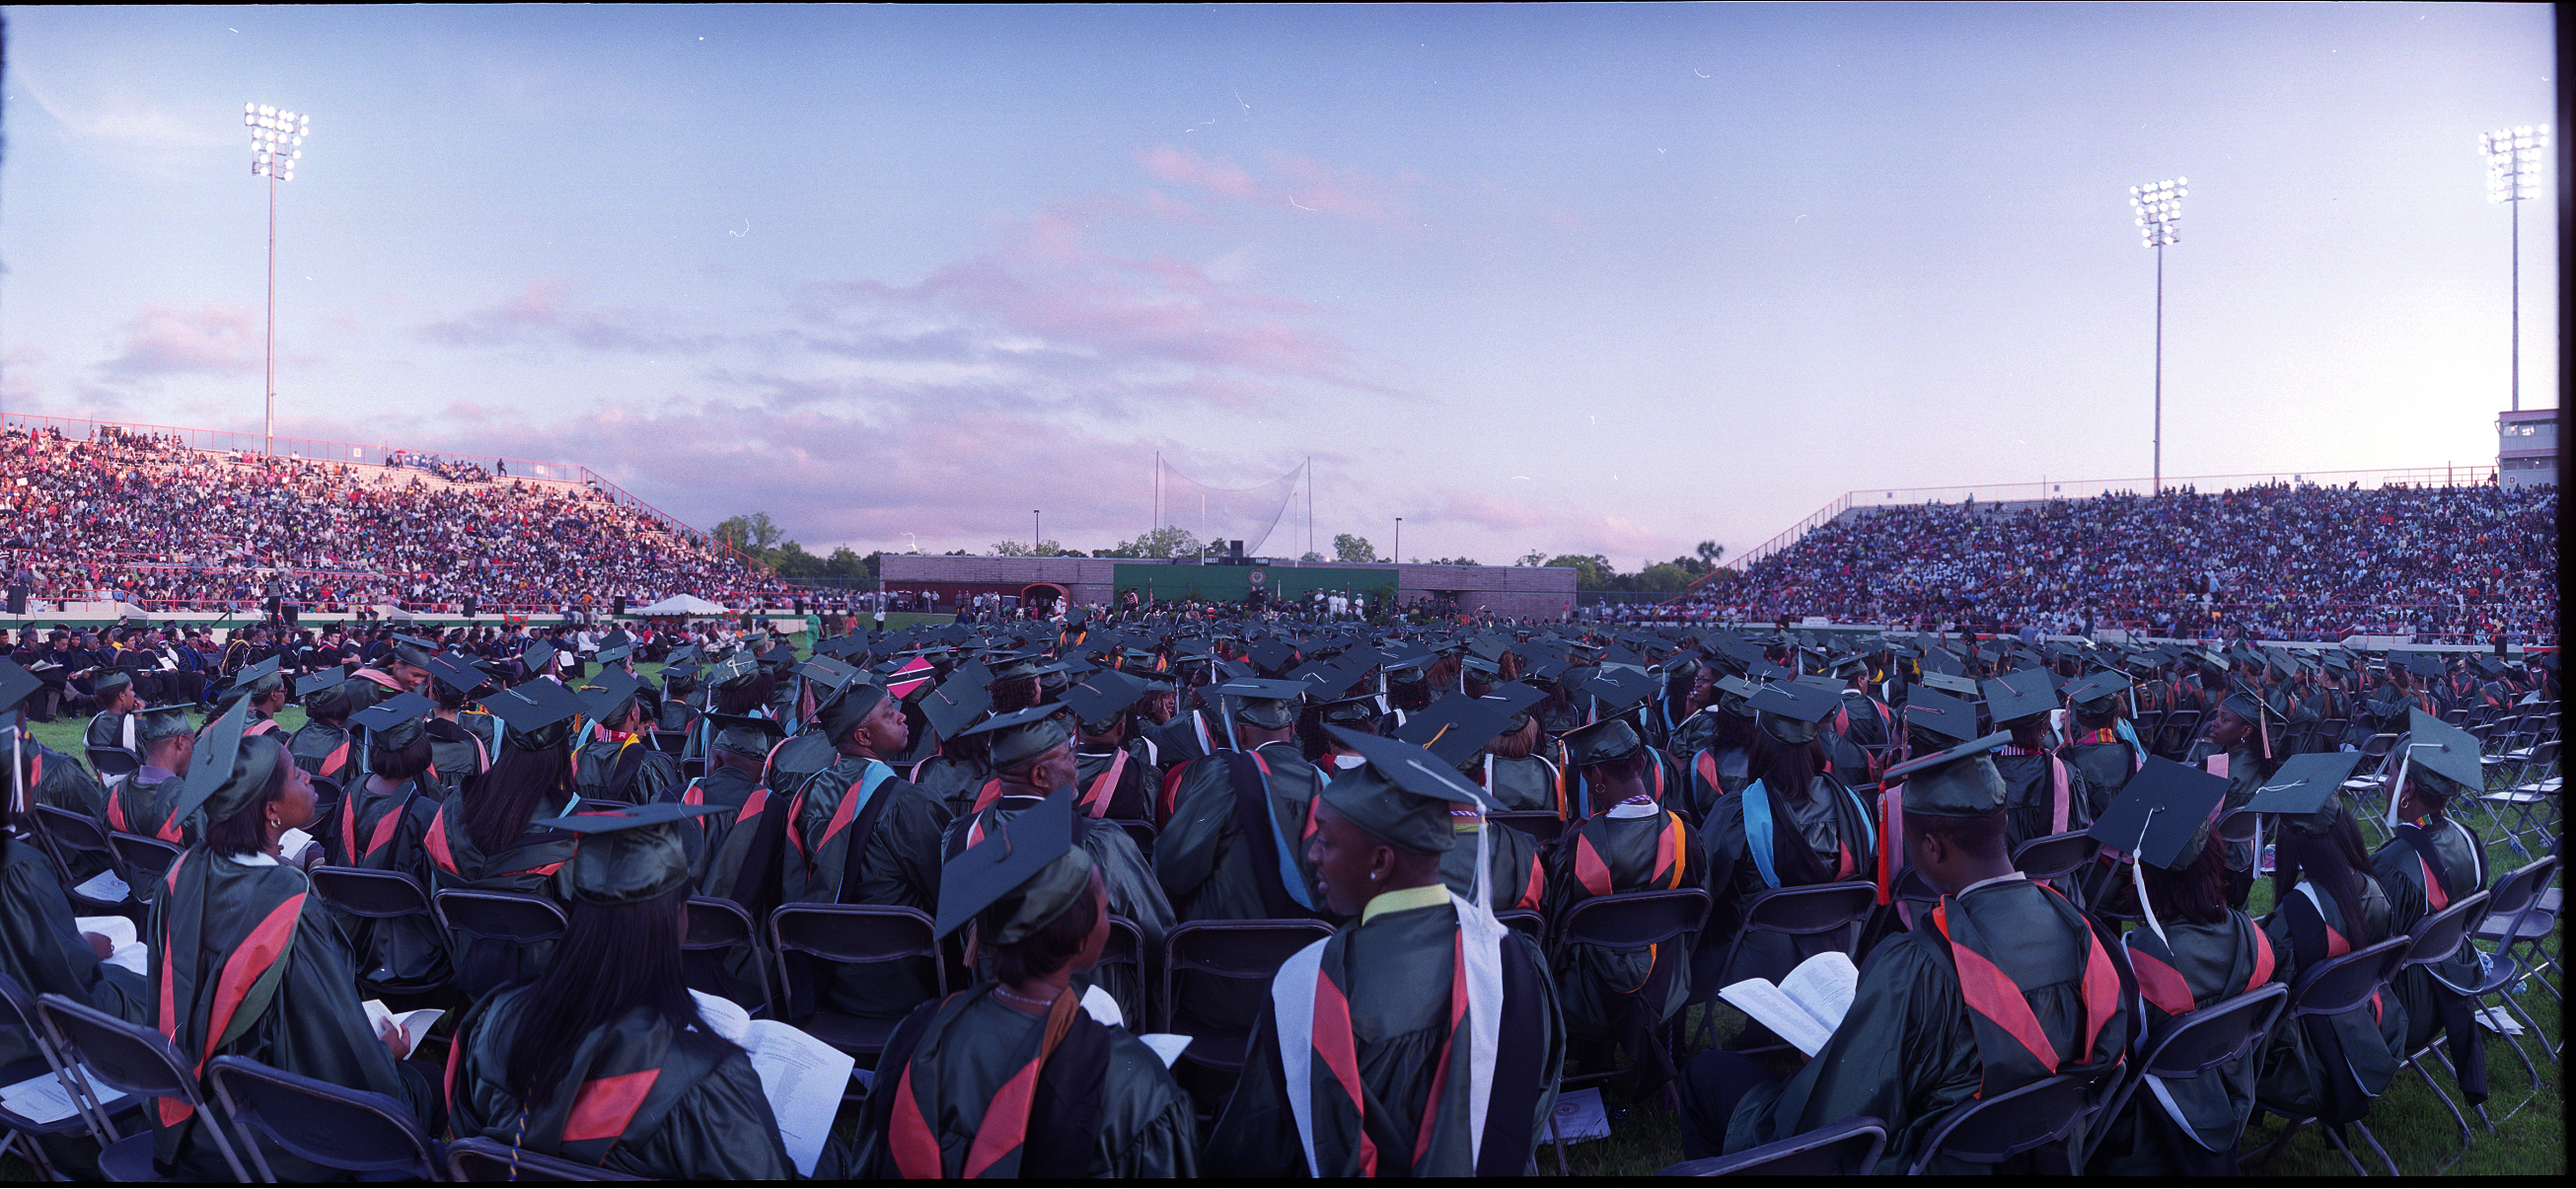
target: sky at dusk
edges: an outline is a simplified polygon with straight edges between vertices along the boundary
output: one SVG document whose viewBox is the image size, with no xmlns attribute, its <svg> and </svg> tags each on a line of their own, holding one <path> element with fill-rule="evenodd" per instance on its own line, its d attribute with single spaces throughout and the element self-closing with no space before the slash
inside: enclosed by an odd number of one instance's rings
<svg viewBox="0 0 2576 1189">
<path fill-rule="evenodd" d="M 1397 515 L 1410 557 L 1604 553 L 1624 569 L 1715 539 L 1740 554 L 1849 490 L 2147 475 L 2156 267 L 2132 224 L 2128 186 L 2188 175 L 2182 242 L 2166 251 L 2165 475 L 2489 464 L 2508 391 L 2509 212 L 2486 201 L 2479 132 L 2550 119 L 2553 15 L 2547 5 L 1609 6 L 998 8 L 472 7 L 9 9 L 0 199 L 0 395 L 8 411 L 251 431 L 260 426 L 267 183 L 250 175 L 245 100 L 310 114 L 305 160 L 278 192 L 278 431 L 306 437 L 584 463 L 692 524 L 763 509 L 809 548 L 976 550 L 1030 533 L 1101 548 L 1148 528 L 1155 454 L 1204 483 L 1249 488 L 1314 458 L 1313 532 L 1387 538 Z M 2555 186 L 2522 216 L 2523 407 L 2557 404 Z M 1304 548 L 1303 493 L 1264 552 Z"/>
</svg>

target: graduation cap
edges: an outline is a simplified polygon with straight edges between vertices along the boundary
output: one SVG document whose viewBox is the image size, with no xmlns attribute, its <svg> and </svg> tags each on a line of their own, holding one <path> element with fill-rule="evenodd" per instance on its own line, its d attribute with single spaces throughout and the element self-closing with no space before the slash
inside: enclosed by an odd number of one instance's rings
<svg viewBox="0 0 2576 1189">
<path fill-rule="evenodd" d="M 519 657 L 520 662 L 533 674 L 542 672 L 556 661 L 560 653 L 550 641 L 540 640 L 531 644 Z"/>
<path fill-rule="evenodd" d="M 712 746 L 742 755 L 766 757 L 774 745 L 786 735 L 784 724 L 770 718 L 754 715 L 726 715 L 711 712 L 705 716 L 713 728 Z"/>
<path fill-rule="evenodd" d="M 1360 697 L 1323 703 L 1317 707 L 1319 720 L 1325 724 L 1352 727 L 1367 726 L 1373 728 L 1381 715 L 1375 696 L 1365 695 Z"/>
<path fill-rule="evenodd" d="M 821 726 L 825 738 L 836 745 L 854 730 L 890 695 L 883 686 L 854 680 L 835 693 L 818 699 L 813 720 Z"/>
<path fill-rule="evenodd" d="M 1596 702 L 1600 716 L 1607 717 L 1623 713 L 1639 705 L 1658 690 L 1659 683 L 1651 676 L 1639 670 L 1627 668 L 1604 668 L 1583 686 L 1582 692 Z"/>
<path fill-rule="evenodd" d="M 0 656 L 0 715 L 13 710 L 27 697 L 42 687 L 42 681 L 16 662 Z"/>
<path fill-rule="evenodd" d="M 190 734 L 196 728 L 188 720 L 193 708 L 185 703 L 143 708 L 135 712 L 137 746 L 159 739 Z M 6 705 L 0 705 L 0 713 L 5 713 Z M 0 699 L 5 699 L 5 693 L 0 693 Z"/>
<path fill-rule="evenodd" d="M 1294 723 L 1298 704 L 1308 692 L 1308 686 L 1302 682 L 1271 679 L 1240 677 L 1210 688 L 1209 693 L 1237 699 L 1234 716 L 1243 722 L 1261 729 L 1276 730 Z"/>
<path fill-rule="evenodd" d="M 2019 670 L 1998 678 L 1988 679 L 1982 686 L 1993 725 L 2008 728 L 2036 719 L 2057 708 L 2058 700 L 2044 670 Z"/>
<path fill-rule="evenodd" d="M 2357 751 L 2296 754 L 2284 760 L 2267 782 L 2257 788 L 2242 809 L 2247 811 L 2280 815 L 2287 827 L 2311 838 L 2325 834 L 2342 814 L 2336 794 L 2363 758 Z"/>
<path fill-rule="evenodd" d="M 2255 727 L 2258 745 L 2262 756 L 2269 758 L 2272 753 L 2271 730 L 2268 719 L 2274 714 L 2257 690 L 2241 688 L 2221 701 L 2220 707 Z"/>
<path fill-rule="evenodd" d="M 977 940 L 983 944 L 1013 944 L 1052 921 L 1088 892 L 1093 867 L 1085 851 L 1075 844 L 1073 803 L 1070 790 L 1061 790 L 1030 809 L 993 820 L 985 837 L 942 865 L 935 932 L 942 938 L 980 916 L 985 918 Z"/>
<path fill-rule="evenodd" d="M 2406 765 L 2426 769 L 2453 787 L 2445 789 L 2438 783 L 2429 790 L 2445 797 L 2483 792 L 2485 785 L 2479 745 L 2466 731 L 2423 712 L 2420 708 L 2410 708 Z M 2401 786 L 2392 785 L 2392 812 Z"/>
<path fill-rule="evenodd" d="M 2197 859 L 2203 830 L 2222 806 L 2230 781 L 2196 767 L 2150 756 L 2086 833 L 2122 853 L 2167 870 L 2180 870 Z"/>
<path fill-rule="evenodd" d="M 467 695 L 491 681 L 490 676 L 463 659 L 445 653 L 429 657 L 428 670 L 436 681 L 456 691 L 460 696 Z"/>
<path fill-rule="evenodd" d="M 624 660 L 633 654 L 632 645 L 621 644 L 599 650 L 595 655 L 596 662 L 604 666 L 611 665 Z"/>
<path fill-rule="evenodd" d="M 1147 684 L 1141 679 L 1116 670 L 1099 670 L 1066 692 L 1064 703 L 1081 723 L 1096 723 L 1108 721 L 1143 697 Z"/>
<path fill-rule="evenodd" d="M 1035 759 L 1072 738 L 1072 731 L 1062 720 L 1063 704 L 1050 702 L 990 718 L 961 732 L 963 736 L 990 735 L 989 761 L 996 770 L 1014 768 Z"/>
<path fill-rule="evenodd" d="M 1999 732 L 1926 755 L 1915 757 L 1886 771 L 1883 778 L 1890 784 L 1903 783 L 1902 811 L 1909 816 L 1982 817 L 2003 810 L 2007 789 L 1989 754 L 1993 748 L 2010 743 L 2010 733 Z"/>
<path fill-rule="evenodd" d="M 1838 698 L 1830 692 L 1791 682 L 1766 685 L 1746 701 L 1758 715 L 1757 721 L 1775 738 L 1785 743 L 1804 744 L 1815 739 L 1816 723 L 1838 708 Z"/>
<path fill-rule="evenodd" d="M 701 656 L 698 646 L 691 644 L 672 649 L 665 657 L 666 665 L 678 665 L 695 661 Z"/>
<path fill-rule="evenodd" d="M 1569 768 L 1582 768 L 1615 761 L 1637 753 L 1644 745 L 1635 727 L 1624 719 L 1604 719 L 1569 731 L 1563 736 Z"/>
<path fill-rule="evenodd" d="M 1329 726 L 1327 733 L 1367 761 L 1360 767 L 1340 771 L 1324 788 L 1317 798 L 1361 830 L 1395 848 L 1414 854 L 1435 854 L 1449 850 L 1456 836 L 1450 813 L 1451 803 L 1469 803 L 1488 813 L 1504 808 L 1483 790 L 1462 777 L 1438 755 L 1416 745 Z"/>
<path fill-rule="evenodd" d="M 991 699 L 978 670 L 972 673 L 961 669 L 924 696 L 919 704 L 934 733 L 941 739 L 954 739 L 990 708 Z"/>
<path fill-rule="evenodd" d="M 283 684 L 283 679 L 280 675 L 280 657 L 272 656 L 254 664 L 245 665 L 237 671 L 225 691 L 224 696 L 228 698 L 245 693 L 261 696 Z"/>
<path fill-rule="evenodd" d="M 1277 639 L 1264 639 L 1251 645 L 1248 651 L 1250 656 L 1261 669 L 1275 673 L 1285 668 L 1296 657 L 1296 650 L 1289 645 Z"/>
<path fill-rule="evenodd" d="M 2130 687 L 2126 675 L 2116 671 L 2106 671 L 2093 674 L 2070 684 L 2062 691 L 2081 714 L 2098 718 L 2110 715 L 2116 706 L 2119 695 Z"/>
<path fill-rule="evenodd" d="M 204 823 L 225 822 L 249 806 L 253 798 L 264 790 L 278 763 L 284 762 L 284 742 L 277 731 L 248 736 L 248 699 L 236 699 L 199 740 L 187 777 L 167 820 L 185 823 L 202 811 Z"/>
<path fill-rule="evenodd" d="M 97 672 L 91 679 L 91 687 L 94 695 L 101 705 L 115 696 L 116 692 L 131 686 L 133 679 L 130 673 L 120 668 L 107 668 Z"/>
<path fill-rule="evenodd" d="M 819 656 L 795 665 L 790 672 L 805 677 L 818 691 L 818 698 L 836 693 L 859 674 L 856 668 L 836 658 Z"/>
<path fill-rule="evenodd" d="M 935 665 L 927 659 L 915 657 L 892 666 L 886 675 L 886 684 L 890 693 L 897 698 L 909 700 L 917 693 L 929 689 L 936 674 Z"/>
<path fill-rule="evenodd" d="M 1977 698 L 1981 692 L 1978 682 L 1973 679 L 1947 672 L 1926 672 L 1921 683 L 1925 687 L 1966 698 Z"/>
<path fill-rule="evenodd" d="M 709 814 L 734 811 L 739 807 L 719 804 L 689 805 L 673 802 L 654 802 L 611 811 L 537 820 L 532 824 L 577 835 L 573 856 L 556 876 L 557 885 L 570 900 L 602 906 L 622 906 L 659 899 L 687 885 L 691 877 L 688 837 L 681 824 Z"/>
<path fill-rule="evenodd" d="M 641 685 L 640 679 L 625 671 L 612 669 L 604 672 L 597 681 L 582 686 L 577 692 L 584 705 L 584 714 L 596 723 L 606 724 L 622 717 L 621 712 L 634 697 Z"/>
<path fill-rule="evenodd" d="M 530 681 L 483 698 L 484 707 L 504 722 L 507 742 L 523 751 L 544 750 L 564 743 L 570 732 L 569 720 L 585 711 L 584 699 L 553 681 Z"/>
<path fill-rule="evenodd" d="M 2440 657 L 2428 653 L 2416 652 L 2403 655 L 2402 659 L 2396 654 L 2391 654 L 2390 661 L 2428 679 L 2438 679 L 2444 674 L 2444 668 Z"/>
<path fill-rule="evenodd" d="M 1426 749 L 1454 768 L 1464 764 L 1484 749 L 1503 730 L 1511 716 L 1510 712 L 1463 694 L 1451 693 L 1440 698 L 1420 713 L 1410 716 L 1396 732 L 1394 738 Z"/>
<path fill-rule="evenodd" d="M 424 720 L 436 707 L 435 703 L 420 694 L 406 691 L 378 703 L 352 717 L 352 724 L 367 730 L 369 747 L 393 751 L 406 748 L 426 730 Z"/>
</svg>

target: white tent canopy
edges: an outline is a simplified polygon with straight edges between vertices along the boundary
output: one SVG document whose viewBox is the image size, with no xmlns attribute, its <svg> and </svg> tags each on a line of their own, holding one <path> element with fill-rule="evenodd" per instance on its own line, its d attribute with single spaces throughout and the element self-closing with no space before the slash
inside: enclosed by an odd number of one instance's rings
<svg viewBox="0 0 2576 1189">
<path fill-rule="evenodd" d="M 629 616 L 647 617 L 656 616 L 718 616 L 727 614 L 727 609 L 713 602 L 687 594 L 675 594 L 653 604 L 641 607 L 629 607 Z"/>
</svg>

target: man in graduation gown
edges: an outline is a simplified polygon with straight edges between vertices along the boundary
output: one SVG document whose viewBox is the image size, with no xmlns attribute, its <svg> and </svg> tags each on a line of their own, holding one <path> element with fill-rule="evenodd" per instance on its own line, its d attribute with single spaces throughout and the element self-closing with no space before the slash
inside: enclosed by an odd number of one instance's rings
<svg viewBox="0 0 2576 1189">
<path fill-rule="evenodd" d="M 2012 741 L 1997 751 L 1992 761 L 2006 783 L 2008 823 L 2006 842 L 2009 852 L 2034 839 L 2081 830 L 2090 824 L 2092 800 L 2071 763 L 2057 754 L 2050 738 L 2049 714 L 2059 703 L 2048 673 L 2039 669 L 2022 669 L 1982 683 L 1995 730 L 2010 732 Z"/>
<path fill-rule="evenodd" d="M 183 706 L 145 708 L 134 716 L 142 763 L 132 775 L 108 784 L 100 819 L 111 830 L 152 837 L 179 847 L 195 844 L 202 823 L 177 816 L 178 800 L 186 784 L 180 776 L 189 770 L 196 752 L 196 732 L 188 720 L 188 708 Z M 158 892 L 157 882 L 146 879 L 119 856 L 113 863 L 138 900 L 149 902 Z"/>
<path fill-rule="evenodd" d="M 1912 865 L 1943 898 L 1916 930 L 1893 935 L 1868 954 L 1848 1013 L 1821 1050 L 1784 1084 L 1742 1055 L 1715 1048 L 1701 1052 L 1684 1078 L 1684 1153 L 1691 1158 L 1743 1150 L 1858 1115 L 1882 1119 L 1889 1135 L 1878 1173 L 1899 1173 L 1911 1166 L 1945 1113 L 1976 1098 L 1991 1098 L 2057 1072 L 2109 1070 L 2131 1038 L 2127 999 L 2133 992 L 2090 921 L 2060 895 L 2014 870 L 2004 849 L 2005 789 L 1987 753 L 2007 737 L 1990 736 L 1892 768 L 1886 778 L 1903 782 L 1904 843 Z M 1937 1160 L 1928 1172 L 2067 1171 L 2067 1153 L 2081 1144 L 2081 1134 L 1993 1167 Z"/>
<path fill-rule="evenodd" d="M 1542 959 L 1530 943 L 1491 918 L 1489 906 L 1457 898 L 1439 879 L 1439 855 L 1459 841 L 1448 816 L 1455 800 L 1493 807 L 1481 791 L 1418 747 L 1348 732 L 1336 734 L 1369 757 L 1367 766 L 1343 771 L 1320 795 L 1319 826 L 1308 850 L 1327 904 L 1353 921 L 1289 959 L 1269 983 L 1238 1085 L 1209 1140 L 1208 1164 L 1240 1178 L 1529 1175 L 1552 1112 L 1563 1048 L 1562 1024 Z"/>
<path fill-rule="evenodd" d="M 909 733 L 897 701 L 881 686 L 854 682 L 815 714 L 837 755 L 834 764 L 807 780 L 794 794 L 787 809 L 788 852 L 782 859 L 783 902 L 873 904 L 935 910 L 938 884 L 940 838 L 951 817 L 946 808 L 895 774 L 887 759 L 902 754 Z M 935 993 L 934 973 L 925 959 L 855 969 L 838 966 L 822 989 L 821 1006 L 842 1014 L 874 1019 L 899 1018 Z"/>
<path fill-rule="evenodd" d="M 1200 1173 L 1193 1106 L 1156 1055 L 1126 1028 L 1102 1021 L 1081 1005 L 1081 976 L 1099 963 L 1108 941 L 1110 909 L 1094 851 L 1073 841 L 1078 830 L 1116 835 L 1114 828 L 1078 824 L 1068 794 L 977 816 L 994 831 L 948 860 L 940 883 L 940 934 L 972 925 L 975 949 L 990 956 L 996 978 L 918 1008 L 890 1036 L 862 1116 L 854 1175 L 864 1178 L 1193 1179 Z M 1038 731 L 1035 721 L 1006 731 Z M 1051 775 L 1059 758 L 1040 761 Z M 996 751 L 1018 749 L 1002 738 Z"/>
<path fill-rule="evenodd" d="M 703 819 L 691 858 L 694 885 L 700 895 L 735 900 L 750 909 L 749 889 L 738 884 L 754 849 L 766 852 L 767 869 L 774 870 L 784 835 L 775 827 L 784 821 L 784 799 L 773 798 L 762 779 L 763 760 L 783 739 L 783 728 L 776 720 L 754 716 L 716 716 L 706 774 L 664 793 L 664 798 L 685 805 L 711 805 L 733 809 L 734 813 Z M 765 846 L 759 844 L 762 833 L 770 835 Z M 736 839 L 737 831 L 753 831 Z"/>
<path fill-rule="evenodd" d="M 348 720 L 355 711 L 352 683 L 339 678 L 338 670 L 327 670 L 321 674 L 303 679 L 300 697 L 308 715 L 307 724 L 290 735 L 288 746 L 295 763 L 308 773 L 344 784 L 361 773 Z"/>
<path fill-rule="evenodd" d="M 2127 687 L 2127 677 L 2116 671 L 2105 671 L 2071 684 L 2063 691 L 2069 702 L 2073 730 L 2058 754 L 2073 770 L 2073 777 L 2088 792 L 2087 820 L 2098 818 L 2117 797 L 2148 756 L 2122 714 L 2120 700 Z"/>
<path fill-rule="evenodd" d="M 1126 831 L 1093 816 L 1083 807 L 1073 739 L 1063 717 L 1052 703 L 989 719 L 972 730 L 987 737 L 1001 786 L 994 803 L 950 822 L 943 842 L 942 857 L 951 861 L 1060 789 L 1075 788 L 1078 843 L 1101 881 L 1110 912 L 1136 924 L 1146 954 L 1158 953 L 1174 917 L 1149 862 Z M 1118 1001 L 1126 1019 L 1144 1020 L 1146 971 L 1129 962 L 1097 969 L 1081 982 L 1100 985 Z"/>
<path fill-rule="evenodd" d="M 131 676 L 122 669 L 106 669 L 92 679 L 93 697 L 100 709 L 89 721 L 84 732 L 84 746 L 88 748 L 133 750 L 136 746 L 127 727 L 127 719 L 144 705 Z"/>
<path fill-rule="evenodd" d="M 0 659 L 0 699 L 6 699 L 7 709 L 0 711 L 1 732 L 14 760 L 16 787 L 24 789 L 32 804 L 47 804 L 93 817 L 103 817 L 108 792 L 88 766 L 79 759 L 43 746 L 27 728 L 31 708 L 46 696 L 42 679 L 11 659 Z"/>
<path fill-rule="evenodd" d="M 1321 904 L 1301 855 L 1311 821 L 1311 806 L 1322 777 L 1293 742 L 1297 708 L 1306 688 L 1301 683 L 1261 679 L 1241 679 L 1207 690 L 1233 703 L 1233 747 L 1192 761 L 1179 773 L 1172 813 L 1155 843 L 1155 871 L 1179 919 L 1183 921 L 1313 917 Z"/>
<path fill-rule="evenodd" d="M 613 668 L 602 673 L 596 683 L 580 691 L 588 706 L 588 724 L 576 754 L 575 787 L 585 799 L 644 805 L 661 799 L 664 792 L 678 783 L 679 772 L 671 757 L 655 748 L 651 741 L 652 720 L 639 697 L 640 682 L 629 672 Z"/>
<path fill-rule="evenodd" d="M 2411 717 L 2407 778 L 2397 800 L 2398 827 L 2373 858 L 2378 883 L 2390 900 L 2392 929 L 2412 932 L 2421 920 L 2485 889 L 2488 869 L 2482 839 L 2446 811 L 2455 798 L 2475 795 L 2484 785 L 2477 741 L 2465 731 L 2417 711 Z M 2474 1019 L 2478 1005 L 2459 989 L 2478 987 L 2485 979 L 2478 949 L 2466 942 L 2445 963 L 2403 970 L 2391 985 L 2405 1008 L 2409 1025 L 2406 1052 L 2418 1051 L 2438 1034 L 2447 1034 L 2458 1083 L 2474 1103 L 2486 1097 L 2484 1044 Z"/>
<path fill-rule="evenodd" d="M 1679 813 L 1662 808 L 1643 778 L 1646 749 L 1629 721 L 1616 717 L 1574 731 L 1566 738 L 1573 764 L 1585 770 L 1608 809 L 1571 829 L 1555 850 L 1549 873 L 1547 919 L 1561 923 L 1576 905 L 1596 897 L 1707 886 L 1712 866 L 1697 831 Z M 1673 1071 L 1657 1032 L 1688 1003 L 1691 991 L 1691 938 L 1678 945 L 1621 949 L 1568 943 L 1558 954 L 1555 971 L 1568 1036 L 1578 1041 L 1623 1044 L 1638 1066 L 1635 1095 L 1643 1097 L 1671 1079 Z"/>
<path fill-rule="evenodd" d="M 1131 739 L 1127 733 L 1134 716 L 1128 708 L 1145 693 L 1145 682 L 1113 670 L 1102 670 L 1068 692 L 1067 698 L 1078 719 L 1074 752 L 1079 766 L 1075 784 L 1083 792 L 1078 805 L 1089 817 L 1128 820 L 1151 820 L 1162 774 L 1133 744 L 1151 741 Z"/>
</svg>

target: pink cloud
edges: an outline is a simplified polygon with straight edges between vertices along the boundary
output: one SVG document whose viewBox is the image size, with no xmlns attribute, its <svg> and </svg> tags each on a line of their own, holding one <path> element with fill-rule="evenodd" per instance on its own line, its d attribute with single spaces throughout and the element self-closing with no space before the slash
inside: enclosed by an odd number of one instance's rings
<svg viewBox="0 0 2576 1189">
<path fill-rule="evenodd" d="M 718 335 L 674 334 L 656 328 L 673 320 L 645 312 L 569 309 L 564 300 L 569 288 L 563 281 L 532 281 L 517 295 L 454 318 L 419 326 L 418 333 L 434 342 L 455 346 L 529 346 L 558 343 L 589 351 L 653 354 L 697 354 L 711 349 L 722 341 Z"/>
<path fill-rule="evenodd" d="M 1465 522 L 1497 530 L 1516 530 L 1536 527 L 1551 523 L 1552 517 L 1523 501 L 1488 494 L 1453 491 L 1447 494 L 1437 514 L 1440 519 Z"/>
<path fill-rule="evenodd" d="M 1399 193 L 1417 181 L 1408 170 L 1405 177 L 1393 182 L 1377 180 L 1355 168 L 1340 168 L 1300 155 L 1275 150 L 1264 155 L 1264 162 L 1271 172 L 1284 178 L 1283 193 L 1299 208 L 1366 221 L 1383 222 L 1406 213 Z"/>
<path fill-rule="evenodd" d="M 252 307 L 226 307 L 209 303 L 190 310 L 154 305 L 122 328 L 122 340 L 113 356 L 100 366 L 104 372 L 124 378 L 180 374 L 236 374 L 261 369 L 265 347 L 260 312 Z"/>
<path fill-rule="evenodd" d="M 1136 153 L 1137 157 L 1149 174 L 1167 181 L 1196 186 L 1237 198 L 1257 198 L 1261 189 L 1249 173 L 1229 160 L 1209 161 L 1186 149 L 1165 145 Z"/>
</svg>

